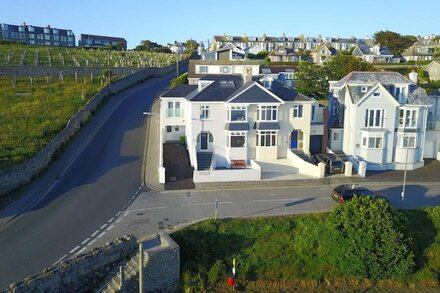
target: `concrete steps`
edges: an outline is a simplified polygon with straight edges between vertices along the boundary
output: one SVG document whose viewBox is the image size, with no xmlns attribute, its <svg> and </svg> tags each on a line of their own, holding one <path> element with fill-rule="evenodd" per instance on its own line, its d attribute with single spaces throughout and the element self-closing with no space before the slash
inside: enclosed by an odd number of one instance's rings
<svg viewBox="0 0 440 293">
<path fill-rule="evenodd" d="M 197 155 L 197 162 L 198 168 L 196 168 L 200 171 L 206 170 L 210 170 L 212 157 L 212 152 L 198 152 Z"/>
</svg>

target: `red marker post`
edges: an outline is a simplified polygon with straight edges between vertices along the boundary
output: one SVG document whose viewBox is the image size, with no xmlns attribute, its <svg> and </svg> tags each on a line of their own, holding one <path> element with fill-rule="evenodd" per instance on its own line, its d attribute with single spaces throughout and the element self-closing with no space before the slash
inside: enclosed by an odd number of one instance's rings
<svg viewBox="0 0 440 293">
<path fill-rule="evenodd" d="M 233 278 L 232 276 L 228 278 L 227 282 L 229 287 L 230 287 L 234 290 L 235 281 L 234 276 Z"/>
</svg>

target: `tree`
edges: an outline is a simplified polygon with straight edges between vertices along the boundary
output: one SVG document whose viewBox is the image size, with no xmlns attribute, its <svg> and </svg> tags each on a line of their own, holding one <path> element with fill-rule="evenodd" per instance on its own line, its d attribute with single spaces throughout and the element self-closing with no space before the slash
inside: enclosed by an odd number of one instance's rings
<svg viewBox="0 0 440 293">
<path fill-rule="evenodd" d="M 338 80 L 342 78 L 348 74 L 353 71 L 376 71 L 373 65 L 362 60 L 354 56 L 350 55 L 341 55 L 343 54 L 335 56 L 327 65 L 328 67 L 329 80 Z"/>
<path fill-rule="evenodd" d="M 198 43 L 194 40 L 190 39 L 185 42 L 185 46 L 186 48 L 185 53 L 187 53 L 191 54 L 197 51 L 198 47 Z"/>
<path fill-rule="evenodd" d="M 326 99 L 328 94 L 328 71 L 327 67 L 323 66 L 319 66 L 308 62 L 300 62 L 299 67 L 299 71 L 297 75 L 297 80 L 296 87 L 299 92 L 305 95 L 314 97 L 320 100 Z"/>
<path fill-rule="evenodd" d="M 339 205 L 332 213 L 330 218 L 334 232 L 334 252 L 340 268 L 344 274 L 368 278 L 374 280 L 393 278 L 404 278 L 414 269 L 414 254 L 412 250 L 412 240 L 408 235 L 406 221 L 403 215 L 382 199 L 373 199 L 369 197 L 355 197 L 352 201 Z"/>
<path fill-rule="evenodd" d="M 402 53 L 405 49 L 409 47 L 417 41 L 417 37 L 411 35 L 403 36 L 395 32 L 389 31 L 379 31 L 374 34 L 375 42 L 388 47 L 394 55 L 398 55 Z"/>
</svg>

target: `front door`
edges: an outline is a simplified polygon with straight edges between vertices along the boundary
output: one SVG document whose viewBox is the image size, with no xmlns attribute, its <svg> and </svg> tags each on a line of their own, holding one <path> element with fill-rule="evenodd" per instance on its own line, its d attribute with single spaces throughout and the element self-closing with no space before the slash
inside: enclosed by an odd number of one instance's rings
<svg viewBox="0 0 440 293">
<path fill-rule="evenodd" d="M 290 147 L 292 149 L 297 149 L 298 147 L 298 130 L 297 132 L 296 130 L 291 132 Z"/>
<path fill-rule="evenodd" d="M 204 132 L 203 132 L 199 135 L 201 135 L 201 150 L 207 150 L 208 148 L 208 133 Z"/>
</svg>

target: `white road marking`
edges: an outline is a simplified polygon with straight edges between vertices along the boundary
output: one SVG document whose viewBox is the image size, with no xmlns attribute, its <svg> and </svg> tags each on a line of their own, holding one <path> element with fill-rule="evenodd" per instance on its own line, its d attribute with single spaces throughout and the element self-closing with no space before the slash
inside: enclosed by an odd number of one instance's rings
<svg viewBox="0 0 440 293">
<path fill-rule="evenodd" d="M 97 230 L 91 235 L 92 238 L 96 236 L 96 235 L 101 231 Z"/>
<path fill-rule="evenodd" d="M 142 187 L 140 187 L 139 186 L 138 191 L 141 191 Z"/>
<path fill-rule="evenodd" d="M 83 245 L 89 241 L 91 239 L 89 238 L 86 239 L 82 242 L 80 243 Z"/>
<path fill-rule="evenodd" d="M 96 242 L 98 240 L 95 239 L 91 241 L 88 245 L 89 246 L 90 246 Z"/>
<path fill-rule="evenodd" d="M 122 220 L 122 218 L 119 218 L 118 221 L 117 219 L 115 223 L 120 223 Z"/>
<path fill-rule="evenodd" d="M 82 253 L 86 250 L 86 247 L 84 247 L 79 251 L 74 254 L 77 255 L 78 255 Z"/>
<path fill-rule="evenodd" d="M 118 217 L 122 212 L 120 211 L 114 216 Z"/>
<path fill-rule="evenodd" d="M 108 222 L 109 223 L 111 223 L 115 218 L 116 217 L 112 217 Z"/>
<path fill-rule="evenodd" d="M 158 207 L 145 208 L 141 209 L 129 210 L 125 212 L 124 216 L 128 215 L 128 213 L 133 212 L 143 211 L 152 210 L 161 209 L 165 209 L 168 207 L 164 206 L 160 206 Z"/>
<path fill-rule="evenodd" d="M 109 224 L 105 224 L 101 226 L 100 229 L 102 230 Z"/>
<path fill-rule="evenodd" d="M 107 231 L 111 231 L 110 230 L 115 227 L 115 225 L 111 225 L 111 226 L 107 228 Z"/>
<path fill-rule="evenodd" d="M 71 253 L 73 253 L 81 247 L 79 245 L 77 246 L 70 251 L 69 253 L 73 254 Z"/>
<path fill-rule="evenodd" d="M 129 213 L 129 211 L 126 211 L 123 216 L 124 217 L 126 217 Z"/>
<path fill-rule="evenodd" d="M 61 261 L 66 257 L 67 257 L 67 254 L 65 255 L 56 261 L 53 265 L 54 266 Z"/>
<path fill-rule="evenodd" d="M 136 194 L 132 196 L 131 200 L 134 200 L 136 196 Z"/>
<path fill-rule="evenodd" d="M 267 199 L 255 200 L 252 201 L 256 202 L 271 202 L 288 201 L 298 201 L 306 199 L 304 198 L 296 198 L 292 199 Z"/>
<path fill-rule="evenodd" d="M 199 203 L 185 204 L 181 205 L 182 207 L 195 206 L 200 206 L 215 205 L 215 202 L 208 202 L 206 203 Z M 230 201 L 227 201 L 223 202 L 219 202 L 219 204 L 230 204 L 234 203 Z"/>
<path fill-rule="evenodd" d="M 107 232 L 103 232 L 99 235 L 98 236 L 97 238 L 100 238 Z"/>
</svg>

